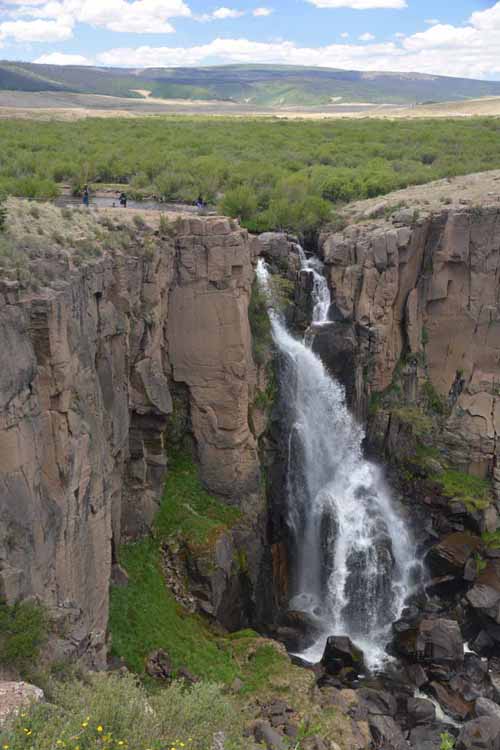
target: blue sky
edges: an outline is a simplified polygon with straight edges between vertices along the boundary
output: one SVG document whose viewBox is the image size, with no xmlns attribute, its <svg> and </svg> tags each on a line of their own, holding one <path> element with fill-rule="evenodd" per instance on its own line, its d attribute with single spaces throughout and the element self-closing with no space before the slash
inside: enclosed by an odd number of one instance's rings
<svg viewBox="0 0 500 750">
<path fill-rule="evenodd" d="M 303 0 L 229 0 L 218 3 L 207 0 L 0 0 L 0 57 L 45 62 L 129 66 L 198 65 L 240 62 L 297 64 L 369 70 L 400 70 L 483 78 L 500 79 L 500 3 L 483 0 Z"/>
</svg>

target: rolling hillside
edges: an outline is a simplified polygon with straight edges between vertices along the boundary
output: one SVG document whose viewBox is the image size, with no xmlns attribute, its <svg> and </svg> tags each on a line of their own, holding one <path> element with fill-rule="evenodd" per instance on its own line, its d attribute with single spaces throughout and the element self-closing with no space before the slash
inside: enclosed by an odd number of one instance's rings
<svg viewBox="0 0 500 750">
<path fill-rule="evenodd" d="M 500 83 L 409 73 L 386 73 L 295 67 L 290 66 L 240 65 L 193 68 L 128 69 L 72 66 L 38 65 L 31 63 L 0 62 L 0 90 L 29 91 L 55 91 L 96 94 L 137 98 L 141 96 L 138 90 L 150 92 L 153 97 L 165 99 L 220 100 L 263 107 L 327 105 L 338 102 L 364 102 L 378 104 L 416 104 L 463 100 L 488 96 L 500 96 Z"/>
</svg>

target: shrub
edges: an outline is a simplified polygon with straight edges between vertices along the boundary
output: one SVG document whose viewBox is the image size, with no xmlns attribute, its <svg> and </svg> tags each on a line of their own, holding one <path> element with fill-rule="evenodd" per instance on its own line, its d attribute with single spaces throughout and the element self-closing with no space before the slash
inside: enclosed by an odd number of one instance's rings
<svg viewBox="0 0 500 750">
<path fill-rule="evenodd" d="M 46 612 L 42 606 L 32 602 L 22 602 L 9 606 L 4 602 L 0 602 L 0 665 L 12 666 L 20 671 L 24 671 L 36 661 L 41 647 L 47 639 L 48 631 L 48 620 Z"/>
<path fill-rule="evenodd" d="M 451 499 L 455 498 L 462 502 L 471 510 L 483 510 L 489 507 L 492 498 L 490 482 L 475 476 L 456 470 L 449 469 L 438 476 L 438 482 L 442 485 L 443 494 Z"/>
<path fill-rule="evenodd" d="M 53 699 L 55 705 L 39 704 L 22 713 L 2 735 L 1 742 L 12 750 L 68 748 L 83 750 L 118 750 L 128 748 L 135 750 L 163 750 L 174 747 L 196 750 L 204 750 L 213 746 L 214 734 L 223 733 L 227 738 L 227 750 L 242 747 L 242 715 L 216 684 L 202 683 L 188 689 L 176 683 L 154 694 L 148 694 L 132 675 L 116 675 L 96 674 L 82 682 L 72 682 L 55 687 Z"/>
<path fill-rule="evenodd" d="M 240 219 L 244 221 L 252 219 L 257 211 L 258 205 L 257 199 L 254 190 L 246 186 L 241 186 L 227 192 L 221 202 L 220 209 L 223 213 L 231 217 Z"/>
</svg>

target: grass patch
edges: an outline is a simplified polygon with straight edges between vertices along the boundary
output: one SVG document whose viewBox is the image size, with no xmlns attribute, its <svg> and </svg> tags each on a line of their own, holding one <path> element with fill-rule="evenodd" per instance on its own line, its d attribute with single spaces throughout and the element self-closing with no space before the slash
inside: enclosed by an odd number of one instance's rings
<svg viewBox="0 0 500 750">
<path fill-rule="evenodd" d="M 218 685 L 203 682 L 188 690 L 176 683 L 152 694 L 146 692 L 133 675 L 124 676 L 97 674 L 91 676 L 84 682 L 73 681 L 56 686 L 53 703 L 37 705 L 27 709 L 0 733 L 1 746 L 14 750 L 68 748 L 82 750 L 167 750 L 174 747 L 192 750 L 205 750 L 212 747 L 215 733 L 223 732 L 227 739 L 226 750 L 242 750 L 246 745 L 242 735 L 244 716 L 237 710 L 233 699 L 223 693 Z"/>
<path fill-rule="evenodd" d="M 413 427 L 414 432 L 417 437 L 422 437 L 428 434 L 432 431 L 432 419 L 419 408 L 415 406 L 413 407 L 401 407 L 394 410 L 393 414 L 399 418 L 403 422 L 409 424 Z"/>
<path fill-rule="evenodd" d="M 47 613 L 42 606 L 32 602 L 22 602 L 9 607 L 5 602 L 0 602 L 0 664 L 12 667 L 23 673 L 36 662 L 41 648 L 47 639 L 48 635 L 49 623 Z"/>
<path fill-rule="evenodd" d="M 490 483 L 486 480 L 456 470 L 448 469 L 438 476 L 436 480 L 442 487 L 443 494 L 451 499 L 456 499 L 461 502 L 470 510 L 484 510 L 489 507 L 492 499 Z"/>
<path fill-rule="evenodd" d="M 188 455 L 179 453 L 171 459 L 163 502 L 155 524 L 153 537 L 123 546 L 120 551 L 120 562 L 129 574 L 129 582 L 127 587 L 113 587 L 111 591 L 109 625 L 112 638 L 112 654 L 124 659 L 128 667 L 137 674 L 144 675 L 146 658 L 152 651 L 161 648 L 168 652 L 175 668 L 184 666 L 201 678 L 214 682 L 229 684 L 238 676 L 244 683 L 243 693 L 259 690 L 271 676 L 290 667 L 288 658 L 264 641 L 253 631 L 248 630 L 228 636 L 222 635 L 200 616 L 187 613 L 177 602 L 165 583 L 161 561 L 162 542 L 174 536 L 187 540 L 191 546 L 205 547 L 224 529 L 238 521 L 240 512 L 219 502 L 205 491 L 198 478 L 196 467 Z"/>
<path fill-rule="evenodd" d="M 137 674 L 144 674 L 146 656 L 158 648 L 167 649 L 175 667 L 185 666 L 202 678 L 225 683 L 230 682 L 237 675 L 237 668 L 227 650 L 219 648 L 217 638 L 204 621 L 199 617 L 185 613 L 166 586 L 161 568 L 160 546 L 157 540 L 145 540 L 122 547 L 120 561 L 129 574 L 129 585 L 123 588 L 114 587 L 111 591 L 109 628 L 112 635 L 112 653 L 124 659 L 128 667 Z"/>
<path fill-rule="evenodd" d="M 186 538 L 195 545 L 203 546 L 210 542 L 222 530 L 235 524 L 242 517 L 239 510 L 221 503 L 207 492 L 199 480 L 197 468 L 188 454 L 179 452 L 170 458 L 169 467 L 164 496 L 159 513 L 155 522 L 155 534 L 162 541 L 173 535 Z"/>
</svg>

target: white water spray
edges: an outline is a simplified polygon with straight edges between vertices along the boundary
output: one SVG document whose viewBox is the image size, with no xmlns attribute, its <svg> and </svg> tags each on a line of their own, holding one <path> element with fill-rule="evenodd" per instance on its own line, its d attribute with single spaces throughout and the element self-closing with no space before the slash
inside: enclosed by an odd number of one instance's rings
<svg viewBox="0 0 500 750">
<path fill-rule="evenodd" d="M 363 432 L 348 410 L 344 389 L 327 372 L 320 359 L 303 343 L 292 336 L 272 306 L 272 287 L 266 264 L 260 259 L 257 272 L 259 281 L 270 301 L 270 314 L 274 340 L 284 356 L 285 371 L 281 384 L 283 397 L 288 407 L 289 423 L 287 488 L 290 530 L 293 544 L 294 568 L 289 608 L 308 613 L 321 627 L 323 636 L 301 657 L 314 663 L 321 659 L 327 637 L 334 634 L 348 635 L 363 649 L 368 666 L 379 667 L 385 658 L 391 623 L 399 618 L 411 586 L 411 574 L 414 561 L 414 546 L 404 523 L 393 507 L 389 490 L 378 467 L 364 458 L 362 450 Z M 302 251 L 302 267 L 314 273 L 314 324 L 325 324 L 331 302 L 327 282 L 321 274 L 321 261 L 308 261 Z"/>
</svg>

